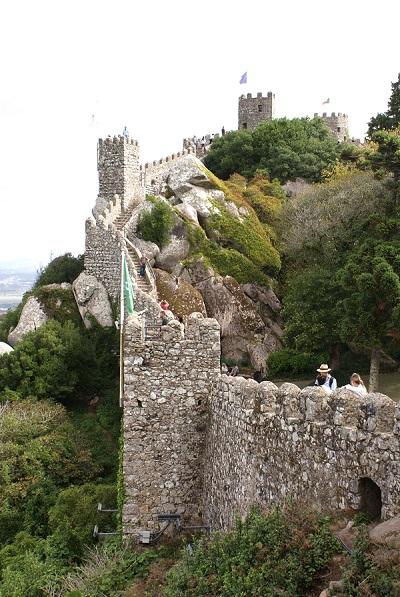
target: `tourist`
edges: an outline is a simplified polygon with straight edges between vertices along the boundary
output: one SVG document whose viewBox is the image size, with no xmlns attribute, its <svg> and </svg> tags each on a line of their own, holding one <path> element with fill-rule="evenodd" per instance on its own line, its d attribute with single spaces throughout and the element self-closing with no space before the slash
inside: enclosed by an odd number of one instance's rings
<svg viewBox="0 0 400 597">
<path fill-rule="evenodd" d="M 145 275 L 147 259 L 146 258 L 143 254 L 142 257 L 140 259 L 140 265 L 139 272 L 141 277 L 144 277 Z"/>
<path fill-rule="evenodd" d="M 331 368 L 329 368 L 327 364 L 322 364 L 317 370 L 318 374 L 316 379 L 314 385 L 322 388 L 329 394 L 334 391 L 337 387 L 337 383 L 335 378 L 330 374 Z"/>
<path fill-rule="evenodd" d="M 160 304 L 160 313 L 161 325 L 167 325 L 170 321 L 175 319 L 175 317 L 171 310 L 169 305 L 167 301 L 166 300 L 162 300 Z"/>
<path fill-rule="evenodd" d="M 234 365 L 229 372 L 229 375 L 232 376 L 237 376 L 239 373 L 239 369 L 238 365 Z"/>
<path fill-rule="evenodd" d="M 344 388 L 353 392 L 359 395 L 363 396 L 367 395 L 367 390 L 364 383 L 362 379 L 358 373 L 353 373 L 350 378 L 350 383 L 344 386 Z"/>
<path fill-rule="evenodd" d="M 223 136 L 225 135 L 225 130 L 224 125 L 221 130 L 222 137 Z"/>
</svg>

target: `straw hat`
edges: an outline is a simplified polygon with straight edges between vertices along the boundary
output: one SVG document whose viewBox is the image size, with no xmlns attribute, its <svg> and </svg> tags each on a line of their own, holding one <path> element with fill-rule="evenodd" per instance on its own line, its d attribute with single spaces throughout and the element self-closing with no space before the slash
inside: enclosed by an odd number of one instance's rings
<svg viewBox="0 0 400 597">
<path fill-rule="evenodd" d="M 320 367 L 316 371 L 320 373 L 327 373 L 331 371 L 331 367 L 330 369 L 327 364 L 321 364 Z"/>
</svg>

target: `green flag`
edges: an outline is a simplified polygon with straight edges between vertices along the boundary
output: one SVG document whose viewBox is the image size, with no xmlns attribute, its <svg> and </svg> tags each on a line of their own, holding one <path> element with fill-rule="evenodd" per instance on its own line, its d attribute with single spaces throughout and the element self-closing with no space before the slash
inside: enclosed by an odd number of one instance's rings
<svg viewBox="0 0 400 597">
<path fill-rule="evenodd" d="M 123 252 L 122 259 L 122 281 L 124 296 L 124 302 L 126 307 L 126 311 L 130 316 L 134 310 L 134 294 L 132 282 L 130 277 L 125 255 Z"/>
</svg>

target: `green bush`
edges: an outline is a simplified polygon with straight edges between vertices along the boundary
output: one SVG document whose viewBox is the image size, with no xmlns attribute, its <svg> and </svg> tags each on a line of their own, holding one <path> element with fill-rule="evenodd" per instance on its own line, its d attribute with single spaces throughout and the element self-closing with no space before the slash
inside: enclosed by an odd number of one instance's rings
<svg viewBox="0 0 400 597">
<path fill-rule="evenodd" d="M 70 252 L 53 259 L 48 265 L 39 272 L 38 277 L 33 288 L 36 288 L 53 283 L 60 284 L 64 282 L 71 283 L 77 278 L 84 268 L 84 254 L 74 258 Z"/>
<path fill-rule="evenodd" d="M 55 580 L 58 576 L 57 564 L 52 562 L 44 561 L 40 554 L 33 551 L 28 551 L 13 558 L 10 563 L 3 571 L 3 578 L 0 587 L 0 597 L 44 597 L 48 594 L 45 589 L 46 585 Z"/>
<path fill-rule="evenodd" d="M 209 539 L 203 538 L 195 543 L 192 555 L 185 551 L 180 562 L 167 574 L 165 597 L 176 597 L 180 595 L 188 597 L 228 597 L 244 595 L 265 597 L 279 595 L 291 597 L 307 594 L 307 590 L 312 586 L 335 552 L 339 551 L 338 542 L 330 532 L 327 520 L 301 508 L 289 507 L 284 510 L 276 508 L 265 516 L 255 509 L 250 513 L 244 522 L 237 521 L 234 530 L 226 533 L 215 533 Z"/>
<path fill-rule="evenodd" d="M 173 209 L 164 201 L 162 201 L 152 196 L 148 196 L 146 199 L 152 203 L 152 207 L 151 211 L 142 212 L 139 218 L 137 229 L 142 238 L 146 241 L 154 242 L 162 248 L 169 241 L 174 219 Z"/>
<path fill-rule="evenodd" d="M 89 398 L 98 392 L 115 385 L 118 374 L 118 338 L 115 328 L 103 329 L 96 325 L 92 330 L 83 330 L 69 321 L 62 324 L 52 320 L 37 330 L 29 333 L 16 345 L 15 350 L 0 357 L 0 394 L 8 389 L 16 392 L 23 398 L 31 396 L 41 399 L 53 399 L 66 402 L 72 398 L 82 397 Z"/>
<path fill-rule="evenodd" d="M 327 360 L 326 355 L 320 355 L 303 352 L 298 352 L 294 350 L 287 348 L 271 353 L 267 361 L 268 373 L 269 377 L 273 378 L 296 376 L 308 374 L 311 375 L 315 375 L 316 367 L 322 362 Z"/>
<path fill-rule="evenodd" d="M 398 549 L 386 548 L 384 558 L 380 557 L 375 559 L 371 552 L 368 534 L 368 528 L 364 525 L 360 525 L 349 564 L 345 568 L 343 576 L 345 592 L 346 595 L 357 597 L 364 595 L 369 595 L 379 597 L 394 597 L 400 595 L 400 563 Z"/>
<path fill-rule="evenodd" d="M 55 505 L 49 510 L 49 527 L 52 534 L 65 525 L 75 533 L 75 538 L 77 545 L 78 543 L 83 551 L 84 546 L 93 544 L 93 530 L 96 523 L 102 531 L 116 531 L 116 516 L 112 513 L 97 513 L 97 507 L 98 503 L 102 503 L 105 508 L 116 507 L 116 487 L 113 485 L 105 485 L 85 484 L 77 487 L 70 487 L 60 492 L 57 498 Z"/>
<path fill-rule="evenodd" d="M 48 510 L 56 500 L 59 490 L 73 483 L 82 483 L 97 479 L 101 470 L 98 464 L 94 462 L 85 435 L 72 425 L 64 408 L 60 405 L 45 401 L 35 402 L 28 400 L 22 400 L 3 406 L 0 433 L 0 540 L 2 544 L 10 543 L 18 530 L 26 530 L 44 537 L 48 530 Z"/>
</svg>

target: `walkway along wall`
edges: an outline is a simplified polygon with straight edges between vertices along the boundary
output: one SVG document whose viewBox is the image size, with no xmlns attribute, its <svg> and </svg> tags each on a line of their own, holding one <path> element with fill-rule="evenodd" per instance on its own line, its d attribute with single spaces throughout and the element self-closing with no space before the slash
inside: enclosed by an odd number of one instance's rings
<svg viewBox="0 0 400 597">
<path fill-rule="evenodd" d="M 124 532 L 137 535 L 140 529 L 158 529 L 157 515 L 165 513 L 180 513 L 183 521 L 195 524 L 202 521 L 202 495 L 206 421 L 212 384 L 218 379 L 220 363 L 220 334 L 218 321 L 211 319 L 205 319 L 199 314 L 194 314 L 189 318 L 184 334 L 182 325 L 177 320 L 161 328 L 160 336 L 150 340 L 141 340 L 140 327 L 135 327 L 135 320 L 128 321 L 125 337 L 124 378 L 125 382 L 123 424 L 124 453 L 123 466 L 125 497 L 123 512 L 123 522 Z"/>
<path fill-rule="evenodd" d="M 235 515 L 245 514 L 253 503 L 269 506 L 289 497 L 305 498 L 314 504 L 335 509 L 359 508 L 360 502 L 359 479 L 369 478 L 380 487 L 382 494 L 382 517 L 387 518 L 400 513 L 400 407 L 383 394 L 372 394 L 362 398 L 346 390 L 340 390 L 329 396 L 320 388 L 309 387 L 302 390 L 292 384 L 283 384 L 279 389 L 270 382 L 257 383 L 251 380 L 221 376 L 214 388 L 210 401 L 210 416 L 206 444 L 204 490 L 204 520 L 214 528 L 232 526 Z"/>
</svg>

